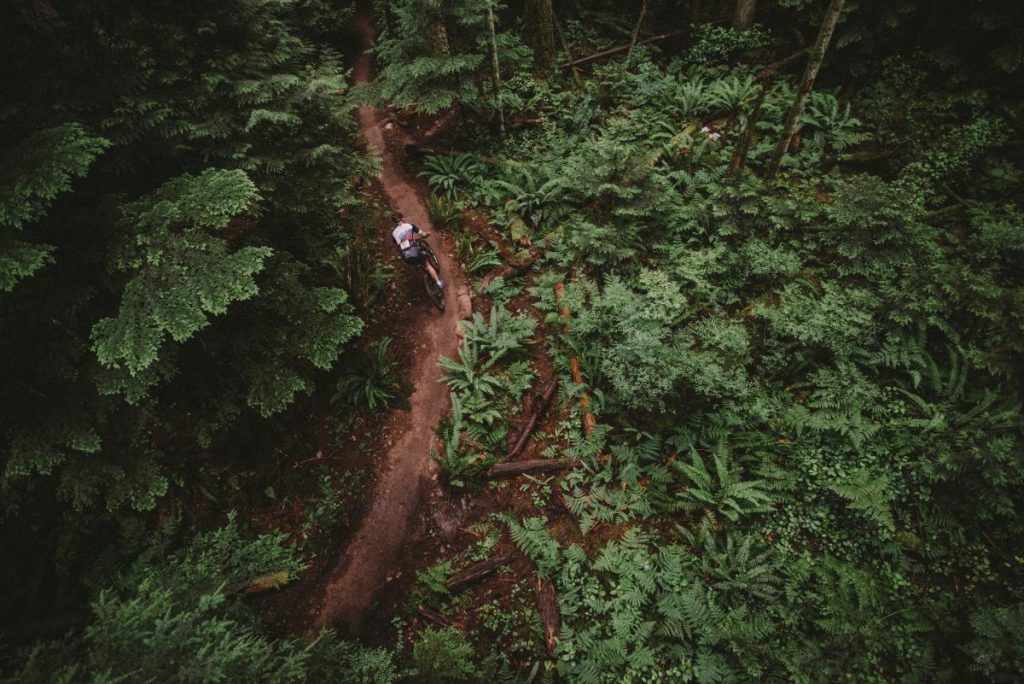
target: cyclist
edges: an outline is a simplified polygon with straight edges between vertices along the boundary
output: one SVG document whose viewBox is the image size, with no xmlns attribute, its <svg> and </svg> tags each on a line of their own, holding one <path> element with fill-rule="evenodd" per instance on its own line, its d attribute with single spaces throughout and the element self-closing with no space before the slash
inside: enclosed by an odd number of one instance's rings
<svg viewBox="0 0 1024 684">
<path fill-rule="evenodd" d="M 429 274 L 436 282 L 439 288 L 444 288 L 444 281 L 439 278 L 437 272 L 416 243 L 417 239 L 429 237 L 430 233 L 423 232 L 415 225 L 405 221 L 402 213 L 396 212 L 391 216 L 397 225 L 392 231 L 392 235 L 398 247 L 405 262 L 414 265 L 423 264 Z"/>
</svg>

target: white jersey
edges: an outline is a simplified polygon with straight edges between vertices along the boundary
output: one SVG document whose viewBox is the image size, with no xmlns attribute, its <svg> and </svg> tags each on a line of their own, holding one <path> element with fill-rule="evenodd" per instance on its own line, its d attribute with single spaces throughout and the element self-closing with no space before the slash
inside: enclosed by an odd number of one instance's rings
<svg viewBox="0 0 1024 684">
<path fill-rule="evenodd" d="M 414 230 L 414 226 L 407 222 L 400 222 L 394 229 L 392 233 L 394 239 L 399 248 L 404 249 L 408 246 L 408 242 L 411 238 Z"/>
</svg>

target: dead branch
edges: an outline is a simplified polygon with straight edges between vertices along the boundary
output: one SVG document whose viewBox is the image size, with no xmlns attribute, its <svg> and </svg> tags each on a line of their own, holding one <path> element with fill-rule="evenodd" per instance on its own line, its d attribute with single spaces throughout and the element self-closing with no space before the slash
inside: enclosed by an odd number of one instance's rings
<svg viewBox="0 0 1024 684">
<path fill-rule="evenodd" d="M 500 277 L 506 279 L 523 275 L 530 270 L 543 253 L 544 250 L 542 246 L 535 246 L 530 248 L 524 258 L 509 257 L 506 264 L 501 268 L 494 272 L 484 277 L 481 282 L 481 290 L 486 290 L 490 283 Z"/>
<path fill-rule="evenodd" d="M 544 627 L 545 639 L 549 656 L 554 654 L 554 649 L 557 644 L 560 630 L 560 612 L 556 593 L 553 584 L 549 581 L 536 576 L 534 580 L 534 585 L 538 610 L 542 618 Z"/>
<path fill-rule="evenodd" d="M 590 413 L 590 396 L 585 390 L 581 395 L 580 402 L 584 436 L 589 437 L 596 423 L 594 416 Z M 559 314 L 563 321 L 563 334 L 568 336 L 569 330 L 570 313 L 567 306 L 563 304 L 565 291 L 564 282 L 559 281 L 554 287 L 556 299 L 559 303 Z M 583 386 L 584 382 L 578 356 L 573 356 L 571 360 L 571 373 L 574 384 Z"/>
<path fill-rule="evenodd" d="M 417 609 L 417 613 L 428 622 L 440 627 L 457 627 L 461 629 L 461 626 L 457 625 L 454 621 L 440 613 L 425 606 L 420 605 Z"/>
<path fill-rule="evenodd" d="M 224 594 L 228 596 L 239 593 L 251 594 L 262 593 L 274 589 L 280 588 L 288 584 L 294 579 L 286 569 L 265 574 L 250 580 L 239 581 L 227 585 L 224 590 Z"/>
<path fill-rule="evenodd" d="M 631 48 L 629 43 L 601 51 L 559 65 L 559 68 L 570 68 L 627 51 Z M 643 40 L 635 42 L 638 46 L 658 42 L 683 35 L 689 32 L 688 28 L 657 35 Z"/>
<path fill-rule="evenodd" d="M 553 472 L 579 467 L 582 463 L 577 459 L 565 458 L 557 459 L 540 459 L 510 462 L 496 464 L 487 471 L 486 477 L 491 479 L 508 478 L 526 474 L 535 474 Z"/>
<path fill-rule="evenodd" d="M 511 555 L 505 555 L 490 559 L 477 563 L 462 571 L 450 577 L 446 580 L 445 584 L 449 591 L 455 593 L 461 590 L 470 584 L 490 574 L 499 568 L 511 562 L 515 557 Z"/>
<path fill-rule="evenodd" d="M 551 380 L 542 395 L 539 404 L 528 421 L 509 452 L 509 460 L 514 459 L 524 449 L 536 427 L 539 419 L 548 408 L 557 390 L 557 380 Z"/>
</svg>

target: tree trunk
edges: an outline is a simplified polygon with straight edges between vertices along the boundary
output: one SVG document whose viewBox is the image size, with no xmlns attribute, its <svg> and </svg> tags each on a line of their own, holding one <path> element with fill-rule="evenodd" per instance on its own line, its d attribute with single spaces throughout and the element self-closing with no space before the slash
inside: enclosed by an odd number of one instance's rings
<svg viewBox="0 0 1024 684">
<path fill-rule="evenodd" d="M 494 98 L 499 120 L 500 130 L 500 135 L 503 140 L 506 136 L 505 118 L 504 115 L 498 53 L 493 9 L 491 0 L 488 0 L 487 9 L 487 22 L 491 40 L 492 79 L 494 92 Z"/>
<path fill-rule="evenodd" d="M 628 59 L 636 45 L 637 39 L 645 17 L 647 9 L 647 0 L 643 0 L 638 19 L 631 37 L 629 48 L 627 52 L 627 59 Z"/>
<path fill-rule="evenodd" d="M 774 178 L 780 169 L 782 161 L 789 148 L 805 106 L 843 7 L 845 0 L 831 0 L 827 9 L 793 104 L 788 114 L 783 133 L 773 156 L 766 175 L 768 179 Z"/>
<path fill-rule="evenodd" d="M 554 22 L 554 13 L 551 0 L 525 0 L 524 23 L 525 30 L 524 41 L 534 51 L 534 69 L 537 74 L 545 76 L 553 69 L 556 61 L 556 46 Z"/>
<path fill-rule="evenodd" d="M 568 60 L 571 62 L 574 58 L 565 38 L 564 34 L 556 15 L 554 18 L 554 24 L 559 41 Z M 582 88 L 583 86 L 579 68 L 573 67 L 571 71 L 575 82 L 578 87 Z"/>
<path fill-rule="evenodd" d="M 749 115 L 743 132 L 726 174 L 727 178 L 735 177 L 741 172 L 745 164 L 754 135 L 757 122 L 760 118 L 766 93 L 766 89 L 762 87 Z"/>
<path fill-rule="evenodd" d="M 754 17 L 756 10 L 757 0 L 737 0 L 733 21 L 733 28 L 738 30 L 745 31 L 752 26 Z"/>
<path fill-rule="evenodd" d="M 424 17 L 429 27 L 430 41 L 429 56 L 434 57 L 451 57 L 450 43 L 443 13 L 441 7 L 432 3 L 422 1 L 417 3 L 420 12 Z"/>
<path fill-rule="evenodd" d="M 701 0 L 691 0 L 689 16 L 689 24 L 694 25 L 701 23 L 699 20 L 701 13 Z"/>
</svg>

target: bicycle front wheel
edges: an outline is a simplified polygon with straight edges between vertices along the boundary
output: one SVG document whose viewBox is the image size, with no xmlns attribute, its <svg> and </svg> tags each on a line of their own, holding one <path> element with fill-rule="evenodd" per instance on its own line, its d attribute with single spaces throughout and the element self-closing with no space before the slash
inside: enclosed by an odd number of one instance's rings
<svg viewBox="0 0 1024 684">
<path fill-rule="evenodd" d="M 421 246 L 427 259 L 440 277 L 441 269 L 439 262 L 430 246 L 425 241 L 421 241 Z"/>
<path fill-rule="evenodd" d="M 444 293 L 444 289 L 438 286 L 432 277 L 424 270 L 423 276 L 425 288 L 431 301 L 438 310 L 444 311 L 445 307 Z"/>
</svg>

